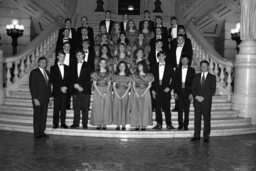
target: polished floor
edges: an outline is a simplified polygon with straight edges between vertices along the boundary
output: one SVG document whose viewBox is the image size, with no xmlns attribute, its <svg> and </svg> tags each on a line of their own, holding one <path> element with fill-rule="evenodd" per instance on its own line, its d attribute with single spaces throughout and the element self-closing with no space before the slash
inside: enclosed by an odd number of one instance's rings
<svg viewBox="0 0 256 171">
<path fill-rule="evenodd" d="M 61 171 L 83 171 L 87 170 L 102 171 L 154 171 L 208 171 L 256 171 L 256 134 L 239 136 L 221 137 L 211 137 L 210 144 L 204 144 L 203 142 L 193 143 L 187 138 L 175 139 L 122 139 L 100 138 L 71 137 L 67 136 L 51 136 L 47 138 L 35 140 L 32 134 L 4 131 L 0 131 L 0 170 L 3 171 Z"/>
</svg>

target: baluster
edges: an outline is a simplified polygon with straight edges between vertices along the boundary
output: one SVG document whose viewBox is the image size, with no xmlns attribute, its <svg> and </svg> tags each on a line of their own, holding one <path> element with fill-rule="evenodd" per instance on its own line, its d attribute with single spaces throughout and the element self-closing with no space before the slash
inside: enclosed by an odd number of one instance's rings
<svg viewBox="0 0 256 171">
<path fill-rule="evenodd" d="M 19 77 L 22 78 L 25 74 L 25 58 L 22 58 L 21 61 L 20 70 Z"/>
<path fill-rule="evenodd" d="M 31 59 L 31 68 L 34 68 L 35 64 L 36 57 L 35 56 L 35 52 L 32 52 Z"/>
<path fill-rule="evenodd" d="M 231 71 L 232 73 L 232 68 L 229 66 L 227 66 L 226 69 L 227 75 L 228 73 L 227 78 L 227 83 L 226 90 L 231 93 L 232 91 L 232 85 L 231 87 L 232 80 Z"/>
<path fill-rule="evenodd" d="M 43 44 L 41 44 L 40 46 L 39 53 L 40 51 L 40 56 L 43 56 Z"/>
<path fill-rule="evenodd" d="M 39 47 L 36 49 L 36 55 L 35 53 L 36 57 L 36 64 L 40 56 Z"/>
<path fill-rule="evenodd" d="M 198 58 L 200 62 L 202 59 L 202 50 L 200 46 L 198 46 Z"/>
<path fill-rule="evenodd" d="M 17 82 L 19 78 L 19 74 L 18 65 L 20 62 L 19 60 L 14 63 L 15 64 L 14 69 L 14 78 L 13 82 L 16 83 Z"/>
<path fill-rule="evenodd" d="M 7 66 L 6 80 L 6 84 L 8 88 L 11 84 L 12 86 L 11 77 L 11 71 L 10 71 L 12 67 L 13 64 L 10 62 L 11 63 L 7 63 L 6 68 Z"/>
<path fill-rule="evenodd" d="M 219 81 L 218 73 L 219 73 L 218 63 L 216 62 L 215 61 L 214 70 L 214 74 L 216 77 L 216 81 Z"/>
<path fill-rule="evenodd" d="M 46 55 L 47 51 L 47 43 L 46 39 L 43 43 L 43 54 Z"/>
<path fill-rule="evenodd" d="M 47 43 L 47 53 L 49 51 L 50 47 L 50 38 L 48 36 Z"/>
<path fill-rule="evenodd" d="M 209 72 L 212 74 L 214 74 L 214 69 L 213 71 L 214 67 L 213 61 L 214 60 L 210 59 L 209 66 Z"/>
<path fill-rule="evenodd" d="M 202 48 L 202 58 L 200 59 L 205 60 L 205 52 Z"/>
<path fill-rule="evenodd" d="M 51 35 L 50 36 L 50 43 L 52 47 L 54 44 L 54 34 L 53 34 Z"/>
<path fill-rule="evenodd" d="M 26 68 L 25 72 L 28 73 L 30 70 L 31 66 L 30 55 L 27 55 L 26 64 Z M 32 52 L 32 54 L 33 54 L 33 53 Z"/>
<path fill-rule="evenodd" d="M 227 85 L 226 84 L 224 81 L 225 77 L 224 72 L 224 68 L 223 64 L 219 64 L 220 72 L 220 78 L 219 76 L 220 80 L 220 83 L 223 87 Z"/>
</svg>

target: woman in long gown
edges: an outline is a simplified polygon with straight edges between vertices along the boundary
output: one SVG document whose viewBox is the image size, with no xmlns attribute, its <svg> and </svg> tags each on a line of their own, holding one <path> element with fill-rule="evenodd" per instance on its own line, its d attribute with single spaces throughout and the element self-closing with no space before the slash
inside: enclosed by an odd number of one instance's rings
<svg viewBox="0 0 256 171">
<path fill-rule="evenodd" d="M 149 22 L 146 20 L 144 20 L 143 25 L 142 32 L 144 35 L 146 44 L 149 44 L 151 39 L 154 38 L 154 32 L 152 31 L 150 31 L 149 26 Z"/>
<path fill-rule="evenodd" d="M 127 28 L 126 35 L 129 41 L 129 43 L 131 47 L 133 46 L 135 41 L 137 40 L 138 34 L 139 33 L 136 27 L 134 20 L 130 19 L 128 22 Z"/>
<path fill-rule="evenodd" d="M 153 125 L 152 116 L 152 110 L 151 97 L 150 90 L 152 83 L 154 80 L 154 78 L 152 74 L 148 72 L 148 68 L 146 63 L 144 62 L 146 61 L 142 61 L 138 63 L 138 64 L 136 73 L 133 75 L 133 79 L 131 101 L 131 126 L 136 128 L 134 129 L 139 131 L 140 127 L 144 132 L 146 126 Z"/>
<path fill-rule="evenodd" d="M 101 127 L 104 131 L 106 129 L 106 125 L 108 125 L 112 123 L 112 102 L 111 97 L 112 99 L 111 86 L 111 75 L 107 68 L 107 61 L 104 57 L 99 60 L 99 69 L 93 73 L 92 72 L 91 78 L 93 82 L 94 91 L 93 98 L 92 108 L 91 119 L 91 124 L 97 126 L 97 129 L 101 129 Z"/>
<path fill-rule="evenodd" d="M 117 125 L 116 130 L 120 130 L 120 126 L 122 126 L 122 130 L 125 130 L 125 125 L 129 123 L 130 120 L 128 108 L 129 104 L 129 93 L 131 86 L 132 78 L 126 62 L 122 61 L 120 62 L 119 62 L 117 66 L 117 70 L 114 76 L 113 77 L 113 88 L 114 92 L 113 105 L 113 123 Z"/>
</svg>

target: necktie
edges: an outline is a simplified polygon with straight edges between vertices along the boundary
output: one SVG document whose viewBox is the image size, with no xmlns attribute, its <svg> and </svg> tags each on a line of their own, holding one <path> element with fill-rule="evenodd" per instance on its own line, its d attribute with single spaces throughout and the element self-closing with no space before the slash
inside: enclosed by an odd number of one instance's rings
<svg viewBox="0 0 256 171">
<path fill-rule="evenodd" d="M 201 86 L 203 86 L 205 81 L 205 75 L 204 72 L 201 80 Z"/>
<path fill-rule="evenodd" d="M 45 70 L 43 68 L 44 77 L 47 85 L 48 85 L 48 78 Z"/>
</svg>

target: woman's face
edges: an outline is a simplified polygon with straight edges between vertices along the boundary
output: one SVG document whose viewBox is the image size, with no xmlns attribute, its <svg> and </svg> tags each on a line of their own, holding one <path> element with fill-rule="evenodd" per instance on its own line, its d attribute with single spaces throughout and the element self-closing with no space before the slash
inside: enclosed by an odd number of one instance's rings
<svg viewBox="0 0 256 171">
<path fill-rule="evenodd" d="M 105 69 L 106 67 L 106 60 L 101 60 L 99 63 L 100 68 Z"/>
<path fill-rule="evenodd" d="M 133 29 L 134 25 L 133 21 L 130 21 L 129 23 L 129 27 Z"/>
<path fill-rule="evenodd" d="M 120 45 L 119 48 L 120 52 L 124 52 L 125 50 L 125 46 L 124 45 Z"/>
<path fill-rule="evenodd" d="M 143 56 L 143 50 L 138 50 L 137 55 L 136 53 L 137 57 L 138 58 L 142 58 Z"/>
<path fill-rule="evenodd" d="M 125 66 L 126 67 L 124 63 L 121 63 L 119 66 L 119 70 L 122 72 L 126 71 L 125 70 Z"/>
<path fill-rule="evenodd" d="M 138 66 L 138 70 L 141 71 L 143 71 L 143 65 L 139 64 Z"/>
<path fill-rule="evenodd" d="M 103 55 L 104 54 L 107 54 L 108 50 L 107 47 L 103 46 L 101 51 Z"/>
<path fill-rule="evenodd" d="M 124 34 L 121 34 L 120 37 L 121 41 L 125 41 L 126 37 Z"/>
<path fill-rule="evenodd" d="M 81 31 L 81 34 L 85 36 L 89 35 L 88 34 L 88 30 L 85 28 L 84 27 Z"/>
<path fill-rule="evenodd" d="M 105 35 L 101 35 L 103 36 L 101 38 L 102 42 L 107 42 L 107 35 L 103 34 Z"/>
<path fill-rule="evenodd" d="M 144 40 L 144 35 L 143 34 L 139 34 L 139 38 L 138 36 L 139 40 Z"/>
<path fill-rule="evenodd" d="M 106 33 L 106 29 L 105 26 L 101 25 L 103 26 L 100 26 L 100 32 L 102 33 Z"/>
<path fill-rule="evenodd" d="M 148 28 L 149 24 L 148 21 L 144 21 L 144 28 Z"/>
</svg>

